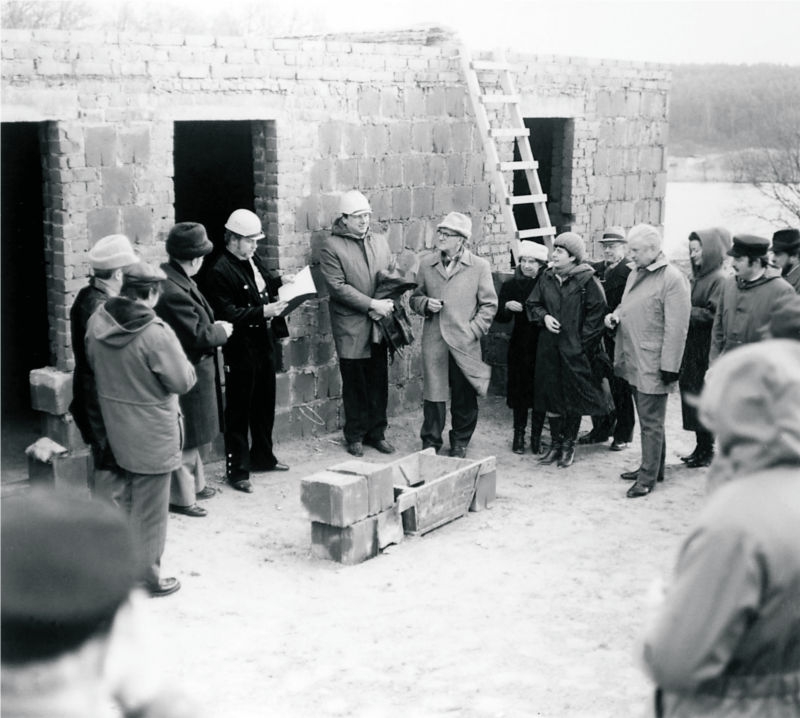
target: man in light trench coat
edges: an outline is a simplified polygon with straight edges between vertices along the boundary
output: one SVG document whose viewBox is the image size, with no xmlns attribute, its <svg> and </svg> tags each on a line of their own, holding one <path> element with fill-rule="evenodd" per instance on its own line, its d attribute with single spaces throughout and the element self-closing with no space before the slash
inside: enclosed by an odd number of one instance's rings
<svg viewBox="0 0 800 718">
<path fill-rule="evenodd" d="M 482 361 L 480 338 L 488 332 L 496 312 L 498 302 L 488 262 L 474 255 L 465 246 L 471 235 L 471 219 L 464 214 L 452 212 L 438 225 L 437 250 L 421 259 L 417 278 L 418 286 L 410 298 L 411 309 L 425 317 L 422 337 L 424 418 L 420 436 L 424 447 L 442 447 L 448 394 L 451 400 L 450 456 L 465 458 L 468 444 L 477 424 L 478 412 L 477 396 L 486 395 L 491 375 L 490 367 Z"/>
<path fill-rule="evenodd" d="M 605 321 L 607 328 L 616 331 L 614 371 L 632 387 L 640 425 L 642 452 L 640 469 L 622 473 L 621 478 L 635 481 L 626 494 L 629 499 L 645 496 L 653 490 L 656 482 L 663 480 L 666 453 L 665 422 L 668 394 L 678 390 L 678 380 L 690 318 L 691 304 L 688 280 L 677 268 L 669 264 L 661 249 L 661 235 L 652 225 L 640 224 L 631 229 L 628 236 L 631 257 L 635 267 L 628 277 L 622 300 L 616 311 L 607 315 Z"/>
</svg>

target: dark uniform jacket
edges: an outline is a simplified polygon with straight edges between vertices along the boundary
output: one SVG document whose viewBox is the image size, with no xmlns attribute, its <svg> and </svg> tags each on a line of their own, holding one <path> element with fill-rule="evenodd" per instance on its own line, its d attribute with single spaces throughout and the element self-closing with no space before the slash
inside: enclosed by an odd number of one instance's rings
<svg viewBox="0 0 800 718">
<path fill-rule="evenodd" d="M 631 266 L 623 259 L 610 269 L 605 261 L 595 262 L 590 265 L 595 271 L 595 275 L 603 287 L 609 311 L 613 312 L 621 302 L 628 276 L 631 271 Z"/>
<path fill-rule="evenodd" d="M 163 282 L 163 292 L 155 311 L 175 332 L 185 353 L 194 366 L 198 383 L 188 392 L 180 396 L 180 404 L 184 417 L 185 426 L 184 449 L 192 449 L 212 441 L 220 430 L 218 399 L 218 374 L 215 359 L 216 348 L 225 344 L 227 336 L 222 326 L 214 324 L 213 310 L 195 283 L 178 264 L 166 263 L 160 266 L 167 275 L 167 281 Z"/>
<path fill-rule="evenodd" d="M 275 340 L 287 337 L 289 333 L 284 318 L 276 317 L 268 321 L 263 315 L 263 305 L 275 301 L 281 280 L 272 276 L 260 258 L 255 254 L 252 261 L 266 282 L 264 293 L 260 294 L 249 262 L 238 258 L 226 249 L 206 274 L 202 286 L 203 293 L 211 305 L 215 318 L 233 323 L 234 331 L 222 349 L 227 363 L 246 361 L 253 355 L 264 352 L 273 353 Z"/>
</svg>

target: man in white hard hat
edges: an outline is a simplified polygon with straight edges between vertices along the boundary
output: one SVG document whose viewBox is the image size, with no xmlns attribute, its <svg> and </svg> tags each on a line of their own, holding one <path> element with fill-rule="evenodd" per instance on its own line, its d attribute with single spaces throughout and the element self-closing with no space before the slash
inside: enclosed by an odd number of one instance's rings
<svg viewBox="0 0 800 718">
<path fill-rule="evenodd" d="M 234 489 L 247 493 L 254 491 L 250 478 L 250 471 L 287 471 L 289 467 L 278 460 L 274 453 L 272 435 L 275 411 L 275 379 L 274 346 L 276 341 L 289 335 L 285 320 L 280 316 L 287 305 L 276 296 L 282 281 L 272 274 L 256 253 L 258 241 L 264 238 L 261 221 L 255 213 L 246 209 L 236 209 L 225 223 L 225 249 L 205 276 L 201 287 L 218 320 L 230 322 L 234 329 L 223 349 L 226 376 L 225 391 L 226 406 L 224 414 L 227 481 Z"/>
<path fill-rule="evenodd" d="M 393 258 L 385 237 L 370 233 L 371 208 L 367 199 L 360 191 L 352 190 L 342 196 L 339 216 L 334 223 L 331 236 L 323 242 L 320 257 L 320 267 L 328 286 L 332 330 L 340 365 L 344 414 L 344 435 L 348 452 L 355 456 L 363 456 L 363 445 L 368 444 L 384 454 L 394 453 L 395 448 L 384 438 L 387 425 L 388 379 L 387 345 L 373 333 L 374 319 L 389 316 L 395 308 L 392 299 L 374 299 L 378 271 L 391 269 Z"/>
<path fill-rule="evenodd" d="M 89 251 L 88 257 L 92 272 L 88 285 L 79 291 L 70 310 L 70 325 L 74 358 L 73 395 L 70 410 L 84 441 L 91 447 L 94 463 L 94 472 L 88 479 L 89 488 L 94 495 L 106 496 L 112 489 L 118 469 L 109 445 L 98 402 L 95 378 L 86 358 L 85 340 L 87 323 L 95 310 L 110 298 L 118 295 L 122 286 L 124 267 L 140 261 L 127 237 L 120 234 L 106 236 L 97 241 Z"/>
</svg>

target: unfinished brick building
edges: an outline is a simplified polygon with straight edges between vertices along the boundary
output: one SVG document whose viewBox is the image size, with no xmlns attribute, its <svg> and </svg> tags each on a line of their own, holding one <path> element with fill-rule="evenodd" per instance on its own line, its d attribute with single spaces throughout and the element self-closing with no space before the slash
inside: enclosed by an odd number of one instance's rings
<svg viewBox="0 0 800 718">
<path fill-rule="evenodd" d="M 357 187 L 371 199 L 374 227 L 387 233 L 392 250 L 409 261 L 432 243 L 436 221 L 449 210 L 467 212 L 474 220 L 473 248 L 499 271 L 509 270 L 509 238 L 492 189 L 459 60 L 457 37 L 416 32 L 390 38 L 278 39 L 44 31 L 5 31 L 2 38 L 3 400 L 28 402 L 28 370 L 47 365 L 67 374 L 72 368 L 68 310 L 88 274 L 87 251 L 103 234 L 127 233 L 146 260 L 163 261 L 165 236 L 174 221 L 203 221 L 214 241 L 220 243 L 223 221 L 234 207 L 251 207 L 262 217 L 267 236 L 261 249 L 275 268 L 290 272 L 315 261 L 315 249 L 334 218 L 340 193 Z M 669 73 L 661 67 L 622 62 L 511 54 L 508 58 L 519 70 L 516 79 L 553 225 L 581 233 L 591 244 L 608 224 L 663 223 Z M 291 337 L 284 341 L 278 385 L 276 436 L 331 431 L 340 425 L 340 379 L 329 328 L 327 301 L 324 295 L 292 314 Z M 421 368 L 416 347 L 391 366 L 390 412 L 418 408 L 421 400 Z M 503 351 L 487 347 L 487 357 L 503 363 Z M 520 211 L 520 227 L 531 220 Z"/>
</svg>

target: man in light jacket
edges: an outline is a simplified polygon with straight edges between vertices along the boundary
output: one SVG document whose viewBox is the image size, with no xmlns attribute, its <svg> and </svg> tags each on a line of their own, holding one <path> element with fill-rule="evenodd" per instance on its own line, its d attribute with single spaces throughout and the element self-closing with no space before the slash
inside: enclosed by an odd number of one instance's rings
<svg viewBox="0 0 800 718">
<path fill-rule="evenodd" d="M 663 480 L 666 453 L 665 422 L 668 394 L 678 390 L 678 378 L 688 330 L 691 307 L 688 279 L 676 268 L 669 264 L 661 249 L 661 235 L 655 227 L 643 223 L 632 228 L 627 236 L 634 267 L 628 278 L 622 300 L 616 311 L 607 315 L 605 321 L 607 328 L 616 330 L 614 373 L 625 379 L 632 388 L 640 425 L 642 452 L 640 468 L 620 475 L 623 479 L 636 481 L 627 492 L 628 499 L 645 496 L 652 491 L 657 480 Z"/>
<path fill-rule="evenodd" d="M 90 319 L 87 329 L 87 357 L 95 375 L 100 408 L 114 457 L 123 471 L 114 499 L 127 513 L 137 538 L 141 564 L 138 575 L 153 596 L 163 596 L 177 591 L 181 586 L 176 578 L 160 578 L 160 560 L 165 546 L 171 472 L 181 467 L 183 431 L 178 395 L 189 391 L 195 383 L 196 375 L 174 332 L 153 310 L 160 297 L 160 283 L 167 278 L 161 270 L 142 261 L 127 268 L 120 295 L 107 301 Z"/>
<path fill-rule="evenodd" d="M 423 448 L 435 447 L 438 452 L 443 442 L 442 435 L 446 417 L 446 402 L 449 394 L 451 401 L 450 456 L 464 458 L 478 419 L 478 396 L 486 395 L 492 371 L 482 360 L 480 339 L 489 331 L 498 305 L 489 263 L 471 253 L 465 246 L 471 235 L 471 219 L 462 213 L 451 212 L 438 226 L 437 250 L 421 259 L 417 279 L 418 286 L 410 298 L 411 309 L 425 317 L 422 340 L 424 417 L 421 432 Z"/>
</svg>

